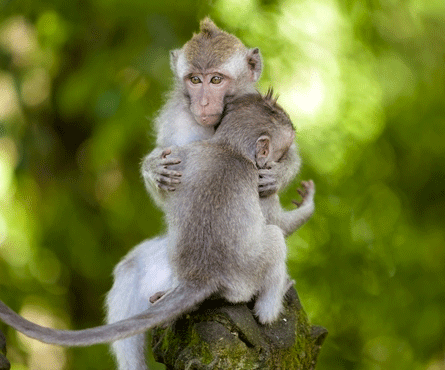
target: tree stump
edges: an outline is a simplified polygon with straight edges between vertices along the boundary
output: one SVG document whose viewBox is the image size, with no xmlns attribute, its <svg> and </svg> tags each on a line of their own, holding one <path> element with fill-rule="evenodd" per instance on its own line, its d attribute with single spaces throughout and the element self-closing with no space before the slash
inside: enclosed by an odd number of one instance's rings
<svg viewBox="0 0 445 370">
<path fill-rule="evenodd" d="M 170 324 L 153 330 L 152 342 L 153 352 L 157 361 L 165 364 L 168 370 L 236 370 L 246 369 L 283 370 L 308 370 L 315 369 L 316 361 L 321 347 L 327 335 L 327 330 L 322 327 L 311 325 L 302 307 L 296 291 L 293 287 L 287 292 L 284 303 L 284 310 L 279 319 L 274 324 L 266 326 L 259 324 L 252 314 L 252 303 L 235 305 L 216 299 L 205 301 L 197 311 L 187 315 Z"/>
<path fill-rule="evenodd" d="M 0 370 L 9 370 L 10 368 L 10 364 L 8 360 L 6 358 L 6 340 L 4 335 L 0 330 Z"/>
</svg>

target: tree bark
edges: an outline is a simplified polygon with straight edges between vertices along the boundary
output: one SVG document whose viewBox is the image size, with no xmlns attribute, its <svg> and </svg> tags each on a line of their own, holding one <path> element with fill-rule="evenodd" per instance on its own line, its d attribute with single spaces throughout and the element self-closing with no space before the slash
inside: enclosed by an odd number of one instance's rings
<svg viewBox="0 0 445 370">
<path fill-rule="evenodd" d="M 276 370 L 314 370 L 320 349 L 327 335 L 327 330 L 319 326 L 311 326 L 293 286 L 286 295 L 284 302 L 284 311 L 278 320 L 271 325 L 266 326 L 258 324 L 252 313 L 252 303 L 246 304 L 232 305 L 222 300 L 209 300 L 203 303 L 198 310 L 181 318 L 175 322 L 153 331 L 152 346 L 156 361 L 164 363 L 168 370 L 235 370 L 253 369 Z"/>
<path fill-rule="evenodd" d="M 10 364 L 8 360 L 6 358 L 6 340 L 4 335 L 0 330 L 0 370 L 9 370 L 10 368 Z"/>
</svg>

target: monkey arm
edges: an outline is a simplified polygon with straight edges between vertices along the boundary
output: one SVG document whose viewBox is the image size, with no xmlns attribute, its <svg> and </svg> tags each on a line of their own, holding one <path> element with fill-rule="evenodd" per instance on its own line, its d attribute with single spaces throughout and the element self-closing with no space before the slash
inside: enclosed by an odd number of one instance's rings
<svg viewBox="0 0 445 370">
<path fill-rule="evenodd" d="M 261 204 L 263 215 L 265 216 L 267 223 L 273 224 L 279 226 L 282 230 L 286 238 L 294 232 L 310 219 L 314 211 L 314 201 L 315 187 L 313 181 L 310 180 L 306 182 L 302 182 L 303 189 L 298 189 L 299 194 L 303 197 L 300 203 L 294 203 L 299 207 L 291 211 L 286 211 L 281 208 L 279 201 L 278 195 L 274 194 L 269 197 L 261 199 Z"/>
<path fill-rule="evenodd" d="M 301 162 L 298 152 L 297 144 L 293 143 L 289 149 L 281 159 L 277 162 L 272 163 L 269 168 L 259 169 L 259 193 L 261 198 L 267 197 L 283 189 L 288 185 L 298 172 L 300 168 Z"/>
<path fill-rule="evenodd" d="M 169 169 L 168 166 L 169 166 L 181 163 L 181 159 L 168 156 L 171 152 L 171 148 L 155 148 L 152 152 L 145 157 L 142 163 L 141 171 L 147 191 L 149 192 L 158 206 L 162 206 L 164 202 L 167 191 L 173 191 L 176 189 L 176 185 L 180 183 L 181 172 Z"/>
</svg>

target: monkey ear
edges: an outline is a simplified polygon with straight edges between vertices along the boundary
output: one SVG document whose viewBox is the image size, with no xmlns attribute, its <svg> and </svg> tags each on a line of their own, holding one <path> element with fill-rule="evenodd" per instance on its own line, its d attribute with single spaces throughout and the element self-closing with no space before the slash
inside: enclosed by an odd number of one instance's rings
<svg viewBox="0 0 445 370">
<path fill-rule="evenodd" d="M 261 56 L 260 51 L 258 48 L 248 49 L 247 60 L 247 62 L 249 69 L 251 72 L 251 74 L 253 82 L 256 82 L 260 77 L 262 70 L 262 60 Z"/>
<path fill-rule="evenodd" d="M 180 49 L 170 50 L 170 67 L 173 73 L 176 75 L 177 69 L 177 65 Z"/>
<path fill-rule="evenodd" d="M 177 78 L 181 79 L 186 75 L 187 71 L 187 64 L 186 57 L 185 57 L 183 49 L 176 49 L 170 51 L 170 66 L 172 71 Z"/>
<path fill-rule="evenodd" d="M 271 148 L 270 137 L 266 135 L 262 135 L 257 139 L 256 144 L 256 161 L 257 165 L 259 168 L 263 168 L 266 164 L 269 158 Z"/>
</svg>

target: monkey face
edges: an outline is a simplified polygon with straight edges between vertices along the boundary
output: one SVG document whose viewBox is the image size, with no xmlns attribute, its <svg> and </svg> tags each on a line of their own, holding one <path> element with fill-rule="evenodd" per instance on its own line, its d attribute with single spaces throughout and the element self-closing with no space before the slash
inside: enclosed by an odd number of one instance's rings
<svg viewBox="0 0 445 370">
<path fill-rule="evenodd" d="M 196 121 L 203 126 L 214 126 L 219 122 L 224 109 L 224 99 L 231 86 L 231 79 L 227 76 L 217 72 L 211 73 L 193 73 L 186 76 L 185 83 L 190 100 L 190 109 Z"/>
</svg>

